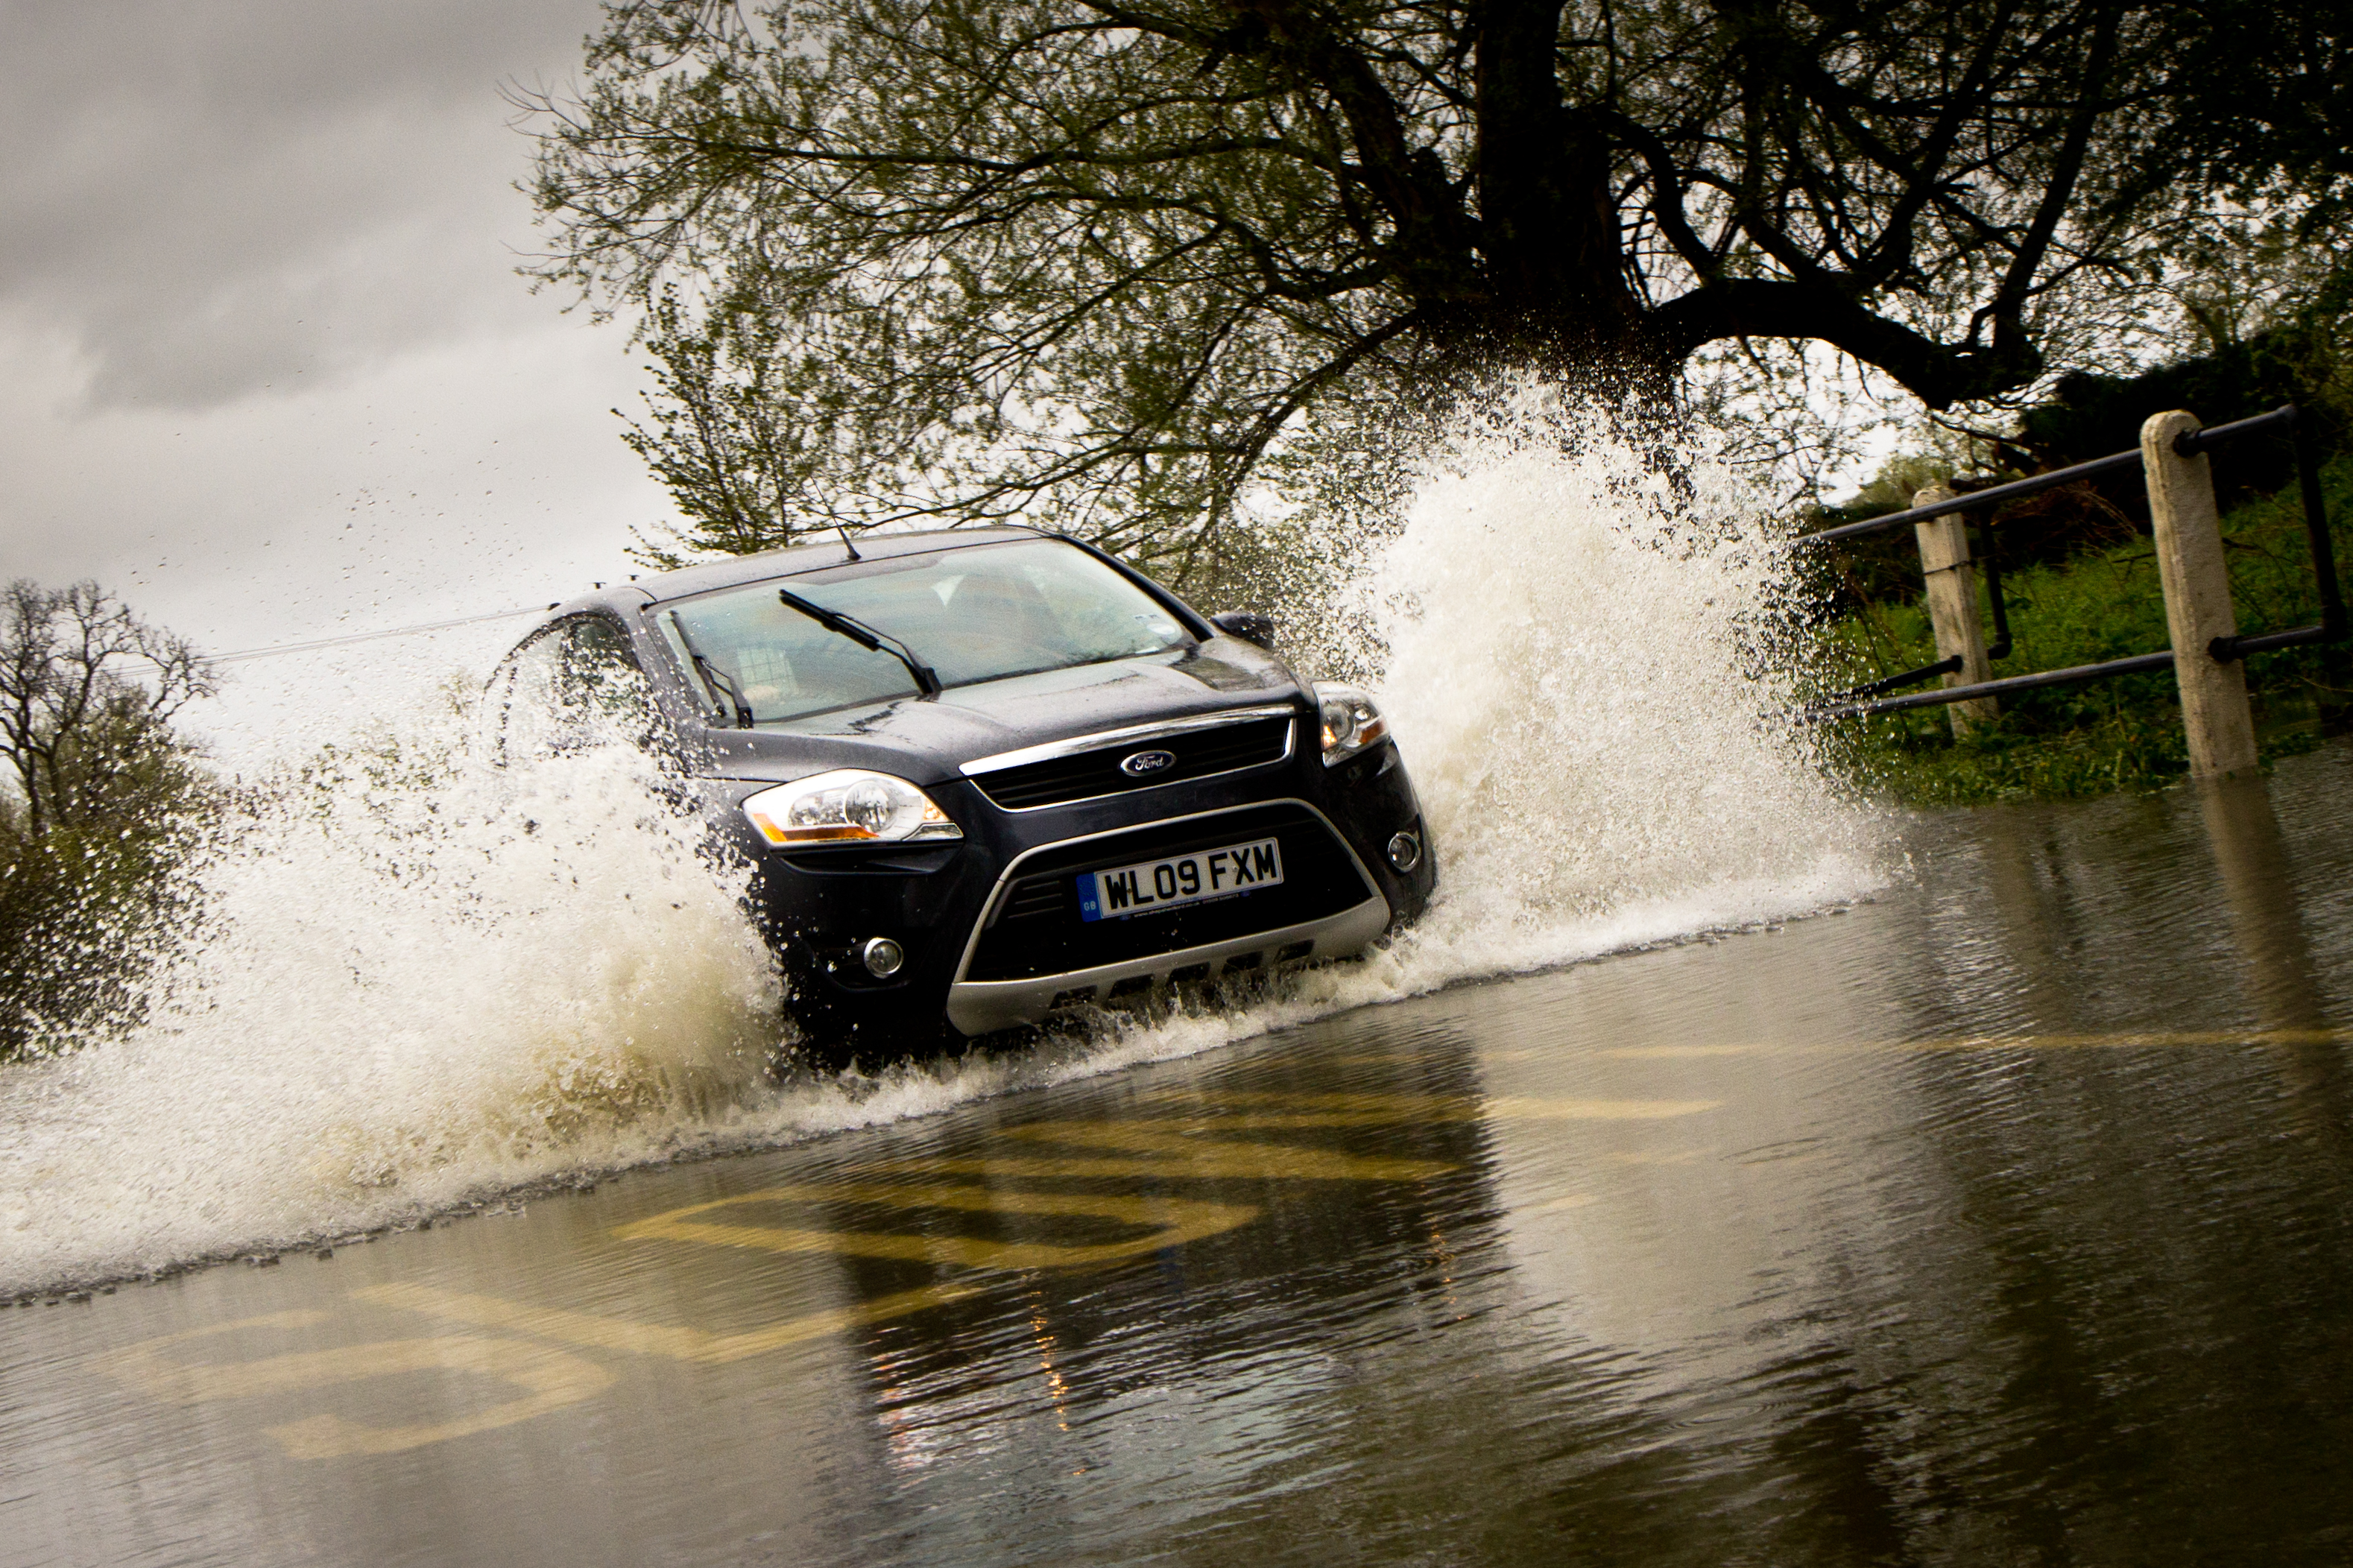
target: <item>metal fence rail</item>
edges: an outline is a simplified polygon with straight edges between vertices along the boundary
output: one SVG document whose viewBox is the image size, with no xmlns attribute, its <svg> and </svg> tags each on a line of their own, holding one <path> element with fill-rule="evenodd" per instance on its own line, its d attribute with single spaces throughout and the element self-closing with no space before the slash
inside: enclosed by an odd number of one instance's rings
<svg viewBox="0 0 2353 1568">
<path fill-rule="evenodd" d="M 2141 453 L 2135 449 L 1957 497 L 1955 500 L 1913 509 L 1799 536 L 1799 542 L 1826 542 L 1856 537 L 1913 524 L 1954 512 L 1983 509 L 2105 474 L 2141 467 Z"/>
<path fill-rule="evenodd" d="M 2183 458 L 2206 452 L 2233 438 L 2284 430 L 2293 435 L 2307 537 L 2322 611 L 2319 623 L 2280 632 L 2213 637 L 2205 651 L 2221 664 L 2278 647 L 2344 641 L 2348 629 L 2318 477 L 2317 460 L 2304 411 L 2291 404 L 2263 415 L 2183 432 L 2172 445 Z M 1880 694 L 1961 669 L 1959 655 L 1845 691 L 1806 711 L 1808 718 L 1824 721 L 1962 702 L 2030 689 L 2089 682 L 2174 666 L 2178 654 L 2171 649 L 2116 659 L 1894 697 Z M 1795 542 L 1826 542 L 1868 535 L 1957 513 L 1987 510 L 2002 503 L 2107 474 L 2146 468 L 2142 451 L 2135 449 L 1902 511 L 1801 535 Z M 1998 640 L 1987 652 L 1990 658 L 2005 657 L 2011 648 L 1990 523 L 1980 520 L 1981 552 L 1969 559 L 1985 566 Z"/>
</svg>

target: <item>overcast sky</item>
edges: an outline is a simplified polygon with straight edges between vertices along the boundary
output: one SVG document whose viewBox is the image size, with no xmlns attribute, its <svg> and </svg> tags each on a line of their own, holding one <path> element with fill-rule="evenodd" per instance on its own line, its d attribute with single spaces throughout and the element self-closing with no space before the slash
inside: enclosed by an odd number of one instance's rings
<svg viewBox="0 0 2353 1568">
<path fill-rule="evenodd" d="M 667 517 L 666 498 L 619 440 L 613 406 L 636 407 L 639 380 L 619 324 L 597 327 L 513 274 L 535 242 L 527 199 L 514 190 L 532 153 L 500 88 L 568 82 L 598 14 L 595 0 L 0 0 L 0 578 L 99 579 L 142 613 L 217 651 L 543 602 L 625 573 L 628 530 Z M 471 658 L 515 627 L 422 641 L 448 658 Z M 248 689 L 336 674 L 269 671 L 259 661 L 236 667 Z"/>
</svg>

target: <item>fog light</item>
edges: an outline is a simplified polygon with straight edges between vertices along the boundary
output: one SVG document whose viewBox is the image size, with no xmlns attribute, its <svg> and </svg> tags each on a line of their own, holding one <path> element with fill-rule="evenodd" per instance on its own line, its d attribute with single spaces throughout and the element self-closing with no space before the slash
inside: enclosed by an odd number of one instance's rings
<svg viewBox="0 0 2353 1568">
<path fill-rule="evenodd" d="M 1388 841 L 1386 851 L 1388 861 L 1399 873 L 1409 873 L 1418 866 L 1422 857 L 1422 847 L 1418 836 L 1409 831 L 1399 831 Z"/>
<path fill-rule="evenodd" d="M 886 937 L 876 937 L 868 940 L 860 949 L 860 956 L 869 973 L 878 978 L 888 978 L 899 973 L 905 962 L 905 952 L 899 942 Z"/>
</svg>

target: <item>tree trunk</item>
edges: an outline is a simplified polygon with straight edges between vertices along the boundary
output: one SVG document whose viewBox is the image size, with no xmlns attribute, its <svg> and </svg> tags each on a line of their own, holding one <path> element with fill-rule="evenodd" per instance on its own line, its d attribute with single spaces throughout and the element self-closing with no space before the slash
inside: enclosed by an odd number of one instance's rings
<svg viewBox="0 0 2353 1568">
<path fill-rule="evenodd" d="M 1561 0 L 1493 0 L 1484 12 L 1476 46 L 1478 239 L 1489 290 L 1477 337 L 1487 354 L 1537 362 L 1584 379 L 1648 393 L 1669 385 L 1679 360 L 1650 329 L 1622 266 L 1619 215 L 1610 184 L 1611 144 L 1562 102 L 1556 67 Z"/>
</svg>

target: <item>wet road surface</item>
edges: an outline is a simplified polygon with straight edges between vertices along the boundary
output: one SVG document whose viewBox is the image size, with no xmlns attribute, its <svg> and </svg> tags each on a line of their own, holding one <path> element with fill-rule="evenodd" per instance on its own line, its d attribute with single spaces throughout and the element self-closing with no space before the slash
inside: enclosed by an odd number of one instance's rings
<svg viewBox="0 0 2353 1568">
<path fill-rule="evenodd" d="M 1922 825 L 1909 878 L 1857 910 L 1347 1014 L 1197 1057 L 758 1154 L 635 1173 L 581 1193 L 263 1268 L 230 1266 L 0 1317 L 0 1559 L 11 1563 L 2337 1563 L 2353 1556 L 2353 752 L 2339 744 L 2248 789 L 1978 813 Z"/>
</svg>

